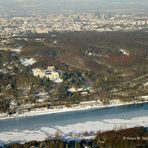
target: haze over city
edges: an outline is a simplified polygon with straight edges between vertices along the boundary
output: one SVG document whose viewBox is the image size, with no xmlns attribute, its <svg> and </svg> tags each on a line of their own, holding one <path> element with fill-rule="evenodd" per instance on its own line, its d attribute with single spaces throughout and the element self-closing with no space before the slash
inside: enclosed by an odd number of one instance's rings
<svg viewBox="0 0 148 148">
<path fill-rule="evenodd" d="M 52 11 L 57 11 L 55 12 L 62 11 L 70 10 L 77 11 L 93 11 L 91 10 L 99 11 L 104 10 L 102 11 L 123 10 L 127 9 L 130 10 L 145 10 L 145 12 L 148 8 L 148 1 L 146 0 L 138 1 L 140 0 L 122 0 L 124 1 L 116 0 L 0 0 L 0 10 L 1 14 L 16 15 L 27 15 L 31 13 L 36 14 L 46 14 Z"/>
</svg>

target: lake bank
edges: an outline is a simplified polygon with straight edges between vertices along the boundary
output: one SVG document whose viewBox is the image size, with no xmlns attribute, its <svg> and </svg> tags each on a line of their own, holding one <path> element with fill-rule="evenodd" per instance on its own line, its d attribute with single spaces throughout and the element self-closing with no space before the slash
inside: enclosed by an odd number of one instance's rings
<svg viewBox="0 0 148 148">
<path fill-rule="evenodd" d="M 148 101 L 148 100 L 143 101 L 127 102 L 121 102 L 118 100 L 114 102 L 113 103 L 108 105 L 104 105 L 101 103 L 98 104 L 98 101 L 97 104 L 98 105 L 87 105 L 83 106 L 81 105 L 75 104 L 71 107 L 56 108 L 52 109 L 43 108 L 39 108 L 32 111 L 25 112 L 21 114 L 16 113 L 16 114 L 11 115 L 11 116 L 5 113 L 4 114 L 0 114 L 0 120 L 4 120 L 8 119 L 19 118 L 35 116 L 45 115 L 52 114 L 68 112 L 80 111 L 94 109 L 108 108 L 113 107 L 128 105 L 137 104 L 147 103 Z M 92 101 L 88 101 L 84 103 L 90 104 L 88 103 Z"/>
</svg>

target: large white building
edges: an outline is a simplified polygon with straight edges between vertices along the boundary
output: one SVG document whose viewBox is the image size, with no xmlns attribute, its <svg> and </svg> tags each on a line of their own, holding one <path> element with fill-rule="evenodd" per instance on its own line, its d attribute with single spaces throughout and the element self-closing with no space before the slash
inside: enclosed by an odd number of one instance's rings
<svg viewBox="0 0 148 148">
<path fill-rule="evenodd" d="M 45 77 L 50 79 L 50 80 L 55 82 L 56 83 L 61 83 L 63 81 L 60 77 L 59 73 L 56 71 L 55 72 L 55 68 L 52 66 L 50 67 L 48 67 L 48 68 L 44 70 L 45 69 L 41 69 L 37 68 L 33 69 L 32 70 L 34 76 L 39 76 L 40 78 L 44 78 Z"/>
</svg>

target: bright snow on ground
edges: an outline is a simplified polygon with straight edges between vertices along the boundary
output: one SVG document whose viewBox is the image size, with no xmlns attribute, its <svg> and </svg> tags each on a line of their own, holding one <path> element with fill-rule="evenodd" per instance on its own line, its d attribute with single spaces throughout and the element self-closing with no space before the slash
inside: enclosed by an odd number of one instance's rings
<svg viewBox="0 0 148 148">
<path fill-rule="evenodd" d="M 148 82 L 144 82 L 146 83 L 143 84 L 145 87 L 148 86 Z"/>
<path fill-rule="evenodd" d="M 1 51 L 10 51 L 14 52 L 19 53 L 21 52 L 21 48 L 9 48 L 11 49 L 7 48 L 0 48 Z"/>
<path fill-rule="evenodd" d="M 148 100 L 148 95 L 146 96 L 141 96 L 142 99 Z"/>
<path fill-rule="evenodd" d="M 37 61 L 32 58 L 24 58 L 26 59 L 22 59 L 20 60 L 23 65 L 25 66 L 29 66 L 35 64 L 33 63 L 37 63 L 35 62 Z"/>
<path fill-rule="evenodd" d="M 119 50 L 123 53 L 122 54 L 129 56 L 131 54 L 125 49 L 121 49 Z"/>
</svg>

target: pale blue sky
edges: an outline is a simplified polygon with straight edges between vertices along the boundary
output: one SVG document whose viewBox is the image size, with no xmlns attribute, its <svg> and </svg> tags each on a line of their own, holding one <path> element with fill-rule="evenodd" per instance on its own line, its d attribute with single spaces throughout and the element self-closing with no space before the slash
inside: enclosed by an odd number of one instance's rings
<svg viewBox="0 0 148 148">
<path fill-rule="evenodd" d="M 148 0 L 0 0 L 0 8 L 1 10 L 5 10 L 9 12 L 14 11 L 18 13 L 24 12 L 23 13 L 30 11 L 45 12 L 49 11 L 70 10 L 105 10 L 130 9 L 143 9 L 148 10 Z"/>
<path fill-rule="evenodd" d="M 129 6 L 133 7 L 137 7 L 148 6 L 148 0 L 0 0 L 0 5 L 2 6 L 9 7 L 15 5 L 21 6 L 26 5 L 42 6 L 55 7 L 57 4 L 57 6 L 66 7 L 78 7 L 76 6 L 80 5 L 80 7 L 84 7 L 88 8 L 90 7 L 95 8 L 105 6 L 110 7 L 108 6 L 114 7 L 118 7 L 116 6 L 123 7 Z"/>
</svg>

